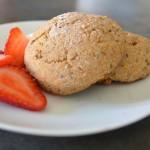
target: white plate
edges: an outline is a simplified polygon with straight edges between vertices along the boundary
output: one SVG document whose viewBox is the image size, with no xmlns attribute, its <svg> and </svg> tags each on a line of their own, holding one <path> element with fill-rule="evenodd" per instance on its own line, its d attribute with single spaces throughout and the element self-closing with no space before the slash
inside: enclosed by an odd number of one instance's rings
<svg viewBox="0 0 150 150">
<path fill-rule="evenodd" d="M 149 115 L 150 113 L 150 78 L 145 79 L 131 84 L 116 84 L 108 86 L 102 86 L 96 85 L 89 89 L 81 93 L 70 96 L 63 97 L 46 94 L 48 101 L 48 105 L 44 112 L 33 112 L 25 110 L 10 106 L 6 104 L 0 103 L 0 128 L 2 129 L 29 134 L 48 136 L 70 136 L 83 135 L 102 132 L 118 128 L 130 124 L 139 120 Z M 21 27 L 27 34 L 29 34 L 36 30 L 38 26 L 44 22 L 42 21 L 31 21 L 27 22 L 18 22 L 9 24 L 5 24 L 0 26 L 0 48 L 2 48 L 8 34 L 8 32 L 12 27 L 17 26 Z"/>
</svg>

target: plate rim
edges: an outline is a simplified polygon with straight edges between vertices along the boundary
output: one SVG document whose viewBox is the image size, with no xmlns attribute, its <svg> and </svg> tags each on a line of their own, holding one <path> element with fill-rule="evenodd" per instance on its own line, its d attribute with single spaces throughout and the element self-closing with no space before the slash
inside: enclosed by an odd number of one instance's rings
<svg viewBox="0 0 150 150">
<path fill-rule="evenodd" d="M 119 124 L 114 125 L 112 124 L 108 127 L 103 128 L 93 127 L 95 128 L 90 128 L 90 130 L 87 128 L 79 130 L 64 130 L 60 132 L 58 132 L 55 130 L 43 130 L 32 128 L 22 127 L 18 127 L 14 125 L 9 125 L 5 123 L 1 123 L 0 121 L 0 129 L 7 131 L 29 135 L 41 136 L 46 137 L 51 137 L 49 136 L 56 137 L 72 137 L 83 136 L 96 134 L 101 133 L 112 131 L 123 128 L 138 122 L 148 117 L 149 117 L 149 112 L 145 112 L 147 113 L 144 113 L 140 116 L 135 117 L 135 118 L 124 122 Z"/>
<path fill-rule="evenodd" d="M 28 20 L 16 21 L 10 22 L 0 23 L 0 26 L 11 25 L 15 24 L 19 24 L 22 23 L 20 24 L 25 23 L 29 23 L 33 22 L 31 23 L 38 22 L 44 22 L 49 20 L 43 19 L 39 19 L 37 20 Z"/>
</svg>

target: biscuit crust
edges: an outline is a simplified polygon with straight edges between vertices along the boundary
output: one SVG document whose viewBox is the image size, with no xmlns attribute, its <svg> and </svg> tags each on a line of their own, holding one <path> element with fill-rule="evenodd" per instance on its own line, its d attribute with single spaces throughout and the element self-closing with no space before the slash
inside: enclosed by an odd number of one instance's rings
<svg viewBox="0 0 150 150">
<path fill-rule="evenodd" d="M 114 81 L 127 82 L 131 82 L 144 78 L 150 74 L 150 40 L 146 38 L 136 34 L 127 32 L 126 34 L 125 51 L 125 56 L 118 67 L 115 70 L 110 76 L 110 79 Z"/>
<path fill-rule="evenodd" d="M 87 88 L 91 85 L 95 83 L 99 80 L 104 78 L 108 74 L 119 64 L 123 56 L 123 50 L 121 42 L 122 38 L 122 30 L 120 26 L 115 22 L 109 18 L 105 16 L 88 15 L 86 14 L 73 12 L 71 13 L 66 13 L 53 18 L 46 24 L 40 28 L 33 35 L 25 51 L 25 63 L 27 68 L 34 77 L 38 80 L 41 85 L 46 91 L 61 95 L 67 95 L 81 91 Z"/>
</svg>

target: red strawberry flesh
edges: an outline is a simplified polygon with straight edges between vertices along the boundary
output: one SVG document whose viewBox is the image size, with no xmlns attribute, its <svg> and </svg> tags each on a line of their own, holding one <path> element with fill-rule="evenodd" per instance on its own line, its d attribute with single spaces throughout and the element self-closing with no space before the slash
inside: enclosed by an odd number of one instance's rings
<svg viewBox="0 0 150 150">
<path fill-rule="evenodd" d="M 0 54 L 0 67 L 8 65 L 11 65 L 12 64 L 14 60 L 12 56 L 8 55 Z"/>
<path fill-rule="evenodd" d="M 15 67 L 11 67 L 9 66 L 7 67 L 1 67 L 0 70 L 0 99 L 4 102 L 21 107 L 27 109 L 37 111 L 43 110 L 46 106 L 46 99 L 44 95 L 42 93 L 40 89 L 35 81 L 28 73 L 25 69 Z"/>
<path fill-rule="evenodd" d="M 29 40 L 29 38 L 27 38 L 27 36 L 20 30 L 22 29 L 20 29 L 16 27 L 17 28 L 12 28 L 10 32 L 10 34 L 7 41 L 5 45 L 4 53 L 7 55 L 10 55 L 14 57 L 15 61 L 13 63 L 14 66 L 24 66 L 24 52 Z"/>
</svg>

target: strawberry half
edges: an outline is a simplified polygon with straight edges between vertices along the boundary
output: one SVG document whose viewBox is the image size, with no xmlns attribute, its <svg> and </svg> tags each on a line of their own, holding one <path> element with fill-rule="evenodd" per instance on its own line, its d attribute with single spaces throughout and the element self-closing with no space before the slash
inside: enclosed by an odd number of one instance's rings
<svg viewBox="0 0 150 150">
<path fill-rule="evenodd" d="M 4 51 L 2 50 L 0 50 L 0 54 L 4 54 Z"/>
<path fill-rule="evenodd" d="M 0 67 L 8 65 L 11 65 L 14 59 L 13 58 L 11 55 L 8 55 L 0 54 Z"/>
<path fill-rule="evenodd" d="M 46 98 L 42 93 L 40 89 L 34 79 L 29 74 L 25 69 L 11 66 L 0 67 L 0 100 L 7 103 L 21 107 L 27 109 L 37 111 L 43 110 L 46 106 L 47 100 L 46 102 Z"/>
<path fill-rule="evenodd" d="M 17 66 L 24 66 L 24 52 L 29 40 L 25 34 L 18 28 L 16 27 L 17 28 L 13 28 L 10 30 L 10 34 L 7 41 L 4 49 L 4 53 L 7 55 L 10 55 L 14 57 L 14 63 L 13 61 L 12 65 Z"/>
</svg>

